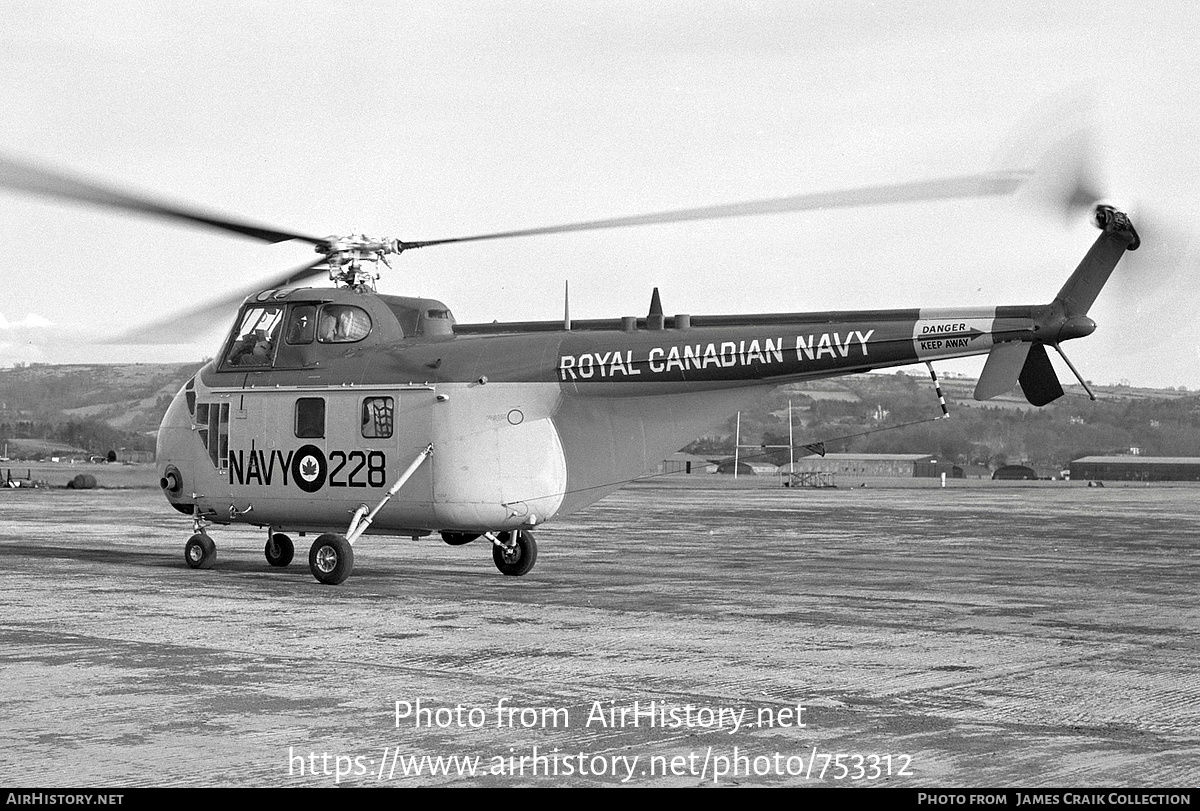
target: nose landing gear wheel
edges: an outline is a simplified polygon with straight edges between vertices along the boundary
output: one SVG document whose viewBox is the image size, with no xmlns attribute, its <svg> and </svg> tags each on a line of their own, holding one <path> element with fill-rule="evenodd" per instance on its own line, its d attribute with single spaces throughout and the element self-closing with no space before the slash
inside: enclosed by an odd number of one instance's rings
<svg viewBox="0 0 1200 811">
<path fill-rule="evenodd" d="M 336 585 L 345 581 L 351 574 L 354 562 L 353 549 L 344 536 L 333 534 L 323 534 L 315 541 L 310 550 L 309 557 L 310 569 L 313 575 L 319 582 L 330 585 Z"/>
<path fill-rule="evenodd" d="M 205 533 L 196 533 L 188 540 L 185 546 L 185 561 L 190 568 L 197 569 L 211 569 L 215 563 L 216 557 L 215 545 L 211 538 Z"/>
<path fill-rule="evenodd" d="M 264 551 L 267 562 L 274 567 L 287 567 L 294 558 L 294 545 L 289 536 L 281 533 L 274 533 L 267 542 Z"/>
<path fill-rule="evenodd" d="M 511 533 L 505 532 L 497 535 L 504 545 L 493 545 L 493 558 L 496 566 L 501 573 L 507 576 L 523 576 L 531 570 L 536 562 L 537 554 L 536 542 L 531 532 L 524 530 L 517 530 L 515 539 L 511 539 Z"/>
</svg>

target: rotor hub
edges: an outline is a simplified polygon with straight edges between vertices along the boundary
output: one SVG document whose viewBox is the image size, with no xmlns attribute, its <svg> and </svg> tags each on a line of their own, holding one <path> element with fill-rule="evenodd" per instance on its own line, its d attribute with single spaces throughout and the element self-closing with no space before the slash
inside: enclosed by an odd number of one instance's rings
<svg viewBox="0 0 1200 811">
<path fill-rule="evenodd" d="M 358 290 L 375 290 L 375 281 L 379 278 L 378 266 L 380 262 L 390 267 L 385 255 L 392 253 L 400 253 L 405 245 L 398 240 L 369 238 L 364 235 L 330 236 L 315 246 L 316 252 L 324 254 L 328 263 L 329 277 L 334 284 Z"/>
<path fill-rule="evenodd" d="M 1140 239 L 1128 215 L 1112 205 L 1104 203 L 1099 203 L 1093 208 L 1092 221 L 1097 228 L 1109 233 L 1118 233 L 1126 236 L 1131 240 L 1127 250 L 1136 250 L 1140 245 Z"/>
</svg>

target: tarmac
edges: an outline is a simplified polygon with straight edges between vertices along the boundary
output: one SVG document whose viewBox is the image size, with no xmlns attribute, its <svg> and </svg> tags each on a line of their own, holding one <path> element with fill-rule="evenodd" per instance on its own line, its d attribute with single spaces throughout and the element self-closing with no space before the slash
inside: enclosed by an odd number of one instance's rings
<svg viewBox="0 0 1200 811">
<path fill-rule="evenodd" d="M 0 766 L 11 784 L 50 787 L 224 786 L 733 786 L 1187 788 L 1200 780 L 1200 522 L 1196 488 L 1052 486 L 809 490 L 723 485 L 711 477 L 638 483 L 538 532 L 539 562 L 525 578 L 502 577 L 484 541 L 453 548 L 438 541 L 366 537 L 356 545 L 355 573 L 340 587 L 314 581 L 302 539 L 289 569 L 273 570 L 262 557 L 266 531 L 213 527 L 217 566 L 204 572 L 185 567 L 182 549 L 191 527 L 153 488 L 0 491 L 0 564 L 5 574 L 0 641 Z"/>
</svg>

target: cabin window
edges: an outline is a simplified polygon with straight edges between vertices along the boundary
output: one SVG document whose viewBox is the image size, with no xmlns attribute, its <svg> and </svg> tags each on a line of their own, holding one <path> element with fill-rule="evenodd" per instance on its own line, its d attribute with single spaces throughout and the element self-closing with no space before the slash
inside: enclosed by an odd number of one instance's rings
<svg viewBox="0 0 1200 811">
<path fill-rule="evenodd" d="M 292 307 L 285 335 L 286 344 L 293 345 L 311 344 L 316 334 L 316 305 L 306 304 Z"/>
<path fill-rule="evenodd" d="M 295 437 L 300 438 L 323 438 L 325 434 L 325 400 L 321 398 L 300 398 L 296 401 L 295 412 Z"/>
<path fill-rule="evenodd" d="M 270 366 L 273 361 L 278 335 L 282 322 L 283 308 L 278 305 L 247 308 L 237 329 L 225 359 L 225 364 L 231 366 L 256 367 Z"/>
<path fill-rule="evenodd" d="M 361 433 L 364 438 L 389 438 L 393 435 L 394 412 L 394 401 L 392 397 L 370 397 L 364 399 L 361 418 Z"/>
<path fill-rule="evenodd" d="M 228 467 L 229 403 L 196 403 L 195 427 L 201 443 L 205 448 L 214 467 L 221 469 Z"/>
<path fill-rule="evenodd" d="M 372 324 L 370 317 L 365 310 L 356 306 L 348 305 L 329 305 L 322 306 L 319 318 L 317 336 L 321 343 L 347 343 L 359 341 L 369 334 Z"/>
</svg>

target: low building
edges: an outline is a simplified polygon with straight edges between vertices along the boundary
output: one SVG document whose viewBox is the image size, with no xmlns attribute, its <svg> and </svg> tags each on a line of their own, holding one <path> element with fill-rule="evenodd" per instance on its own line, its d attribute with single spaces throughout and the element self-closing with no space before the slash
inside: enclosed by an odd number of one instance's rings
<svg viewBox="0 0 1200 811">
<path fill-rule="evenodd" d="M 1070 480 L 1131 481 L 1200 481 L 1200 457 L 1149 457 L 1140 456 L 1090 456 L 1070 461 Z"/>
<path fill-rule="evenodd" d="M 936 477 L 945 471 L 949 477 L 953 475 L 952 466 L 938 463 L 934 456 L 927 454 L 889 454 L 829 453 L 824 456 L 809 456 L 795 461 L 791 468 L 784 466 L 784 472 L 818 472 L 833 473 L 839 476 L 862 478 L 871 477 Z"/>
<path fill-rule="evenodd" d="M 700 474 L 715 473 L 718 465 L 704 458 L 683 452 L 678 452 L 659 464 L 657 472 L 661 474 Z"/>
</svg>

